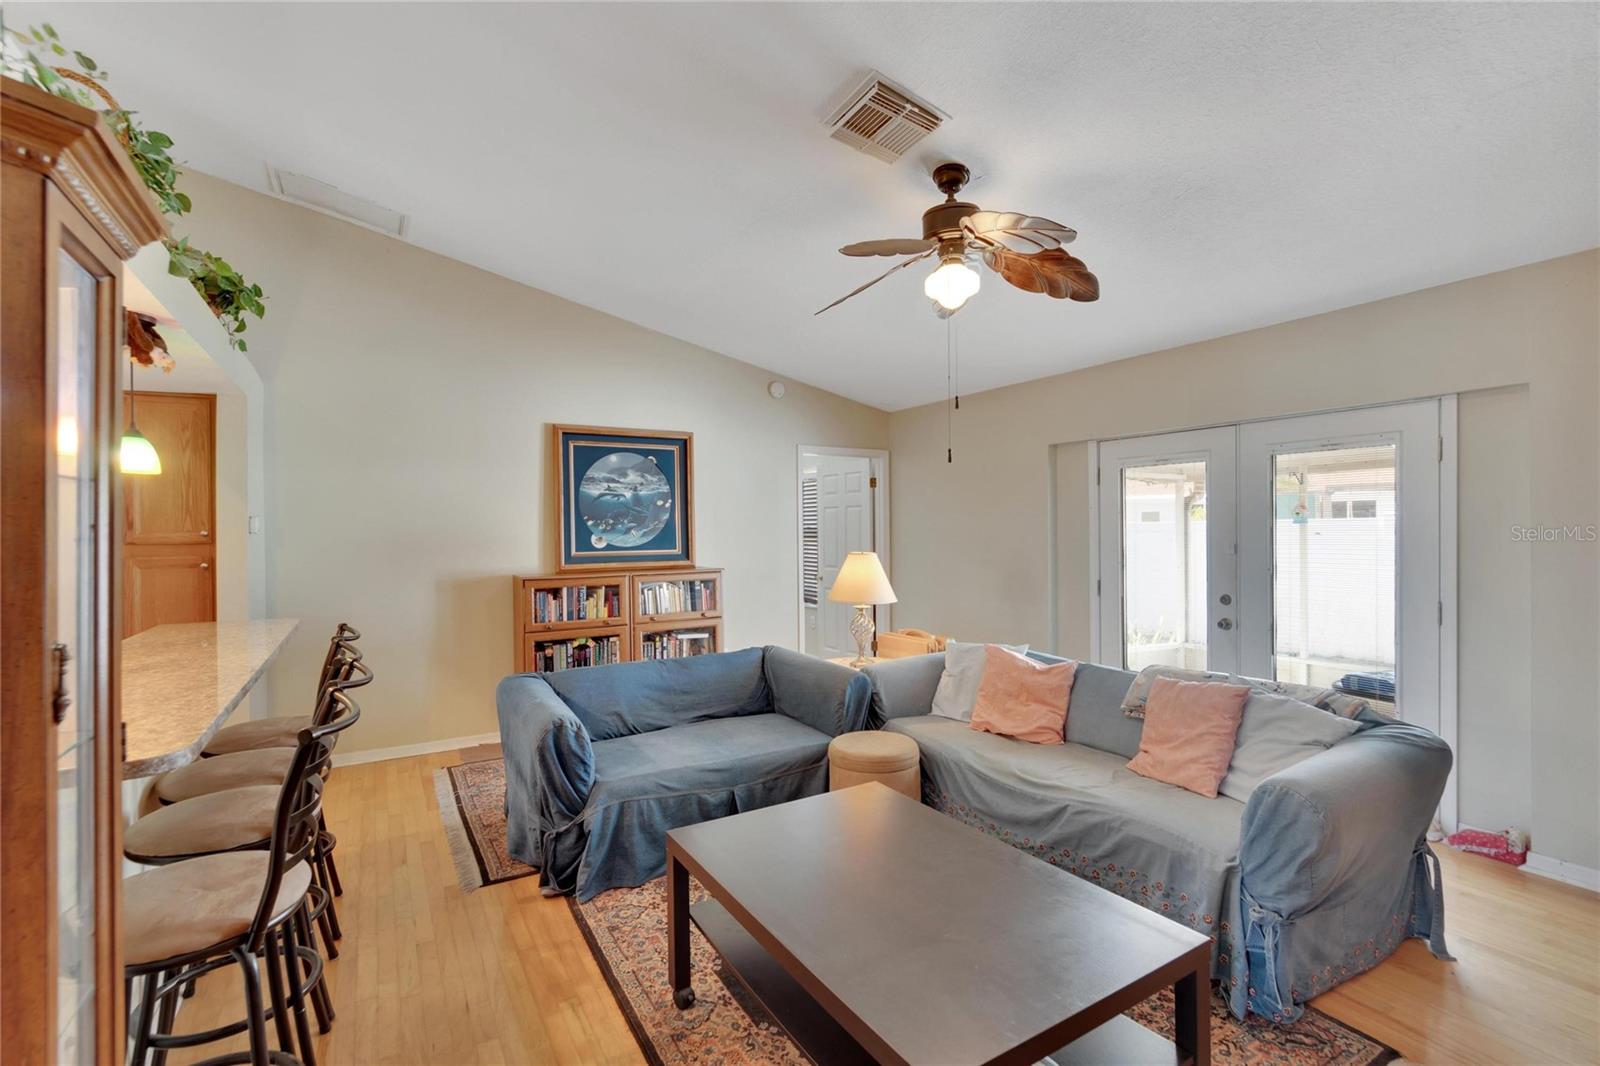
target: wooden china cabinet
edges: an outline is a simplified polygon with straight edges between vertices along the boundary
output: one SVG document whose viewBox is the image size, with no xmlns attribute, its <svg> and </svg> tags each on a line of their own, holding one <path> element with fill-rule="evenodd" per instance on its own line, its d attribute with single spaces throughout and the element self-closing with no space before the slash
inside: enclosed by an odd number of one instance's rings
<svg viewBox="0 0 1600 1066">
<path fill-rule="evenodd" d="M 0 79 L 0 213 L 3 217 L 3 259 L 0 263 L 0 646 L 0 946 L 0 1058 L 9 1063 L 118 1063 L 124 1058 L 119 914 L 121 861 L 118 568 L 120 505 L 113 461 L 121 430 L 122 261 L 166 232 L 160 214 L 120 145 L 95 113 L 9 79 Z"/>
</svg>

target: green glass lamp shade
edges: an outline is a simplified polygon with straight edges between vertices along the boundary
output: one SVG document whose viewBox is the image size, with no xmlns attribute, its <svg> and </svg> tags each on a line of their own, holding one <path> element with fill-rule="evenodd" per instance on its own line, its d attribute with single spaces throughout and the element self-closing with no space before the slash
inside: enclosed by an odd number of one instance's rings
<svg viewBox="0 0 1600 1066">
<path fill-rule="evenodd" d="M 162 471 L 159 456 L 150 441 L 138 431 L 136 427 L 130 426 L 120 440 L 120 466 L 122 473 L 132 475 L 159 475 Z"/>
</svg>

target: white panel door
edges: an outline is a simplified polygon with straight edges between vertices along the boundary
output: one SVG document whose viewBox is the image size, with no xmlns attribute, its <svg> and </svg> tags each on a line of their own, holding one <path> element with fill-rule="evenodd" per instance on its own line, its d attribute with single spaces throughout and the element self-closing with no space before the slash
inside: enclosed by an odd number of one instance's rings
<svg viewBox="0 0 1600 1066">
<path fill-rule="evenodd" d="M 863 456 L 819 455 L 817 468 L 820 556 L 819 642 L 821 655 L 825 657 L 856 656 L 855 643 L 848 630 L 853 609 L 851 605 L 832 602 L 826 597 L 848 552 L 874 550 L 874 522 L 871 459 Z"/>
<path fill-rule="evenodd" d="M 1235 552 L 1235 428 L 1228 427 L 1100 443 L 1098 447 L 1099 659 L 1135 671 L 1153 663 L 1237 673 L 1239 657 Z"/>
<path fill-rule="evenodd" d="M 1438 400 L 1244 424 L 1239 429 L 1241 672 L 1247 675 L 1390 696 L 1400 717 L 1437 731 L 1440 727 L 1441 596 L 1440 471 L 1442 452 Z"/>
</svg>

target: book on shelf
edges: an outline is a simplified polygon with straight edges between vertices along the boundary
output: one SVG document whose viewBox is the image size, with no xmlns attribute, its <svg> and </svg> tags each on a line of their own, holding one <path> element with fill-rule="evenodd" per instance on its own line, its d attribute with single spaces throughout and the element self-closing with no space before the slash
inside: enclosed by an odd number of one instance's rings
<svg viewBox="0 0 1600 1066">
<path fill-rule="evenodd" d="M 623 615 L 620 586 L 616 585 L 570 586 L 532 590 L 532 620 L 537 623 L 545 623 L 618 618 Z"/>
<path fill-rule="evenodd" d="M 705 654 L 715 651 L 711 631 L 667 631 L 645 634 L 641 638 L 641 657 L 646 660 L 681 658 Z"/>
<path fill-rule="evenodd" d="M 614 663 L 622 661 L 622 645 L 620 636 L 609 636 L 598 638 L 577 638 L 536 642 L 532 667 L 535 672 L 549 672 Z"/>
<path fill-rule="evenodd" d="M 717 610 L 717 581 L 705 579 L 644 582 L 639 587 L 639 612 L 646 615 L 709 611 Z"/>
</svg>

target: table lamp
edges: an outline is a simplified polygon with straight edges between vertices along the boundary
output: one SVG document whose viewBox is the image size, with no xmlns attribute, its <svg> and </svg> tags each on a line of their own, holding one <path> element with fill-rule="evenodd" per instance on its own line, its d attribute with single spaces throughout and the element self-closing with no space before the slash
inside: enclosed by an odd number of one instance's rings
<svg viewBox="0 0 1600 1066">
<path fill-rule="evenodd" d="M 897 599 L 875 551 L 849 552 L 827 596 L 830 601 L 855 605 L 856 612 L 850 624 L 850 631 L 857 644 L 858 656 L 850 665 L 858 668 L 866 664 L 875 626 L 870 608 L 874 605 L 895 603 Z"/>
</svg>

